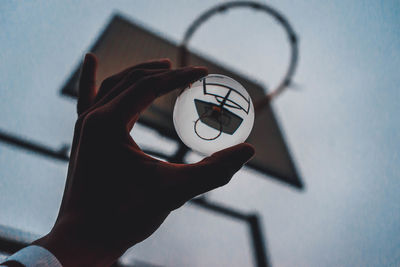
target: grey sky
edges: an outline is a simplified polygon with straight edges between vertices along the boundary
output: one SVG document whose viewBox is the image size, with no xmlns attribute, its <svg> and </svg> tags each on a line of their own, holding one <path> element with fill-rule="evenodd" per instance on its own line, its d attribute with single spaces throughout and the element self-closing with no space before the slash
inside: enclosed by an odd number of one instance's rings
<svg viewBox="0 0 400 267">
<path fill-rule="evenodd" d="M 210 198 L 249 211 L 258 211 L 262 216 L 271 260 L 274 266 L 395 266 L 400 264 L 400 125 L 398 117 L 400 113 L 400 7 L 400 1 L 285 1 L 267 1 L 287 16 L 300 38 L 300 60 L 295 80 L 300 89 L 288 91 L 273 103 L 277 115 L 306 186 L 305 190 L 301 192 L 247 170 L 239 172 L 229 185 L 210 194 Z M 218 1 L 3 1 L 0 6 L 0 128 L 56 148 L 70 142 L 75 115 L 75 102 L 59 95 L 60 88 L 114 12 L 119 12 L 179 43 L 191 19 Z M 242 266 L 252 261 L 246 231 L 242 225 L 203 212 L 189 206 L 172 215 L 156 235 L 132 250 L 126 258 L 143 258 L 171 266 Z M 287 59 L 288 52 L 283 33 L 265 16 L 248 12 L 233 12 L 211 21 L 200 30 L 191 43 L 195 49 L 270 86 L 276 83 Z M 66 169 L 65 164 L 36 157 L 0 143 L 0 223 L 42 234 L 49 230 L 55 218 L 63 189 Z M 141 144 L 152 143 L 154 138 L 139 129 L 136 137 Z"/>
</svg>

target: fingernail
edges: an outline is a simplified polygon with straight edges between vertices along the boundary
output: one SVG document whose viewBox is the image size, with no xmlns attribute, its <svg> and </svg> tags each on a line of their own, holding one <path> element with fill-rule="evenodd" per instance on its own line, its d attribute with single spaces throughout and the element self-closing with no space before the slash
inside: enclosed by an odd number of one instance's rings
<svg viewBox="0 0 400 267">
<path fill-rule="evenodd" d="M 194 66 L 190 67 L 194 70 L 200 70 L 206 72 L 208 72 L 208 69 L 206 67 L 196 66 Z"/>
</svg>

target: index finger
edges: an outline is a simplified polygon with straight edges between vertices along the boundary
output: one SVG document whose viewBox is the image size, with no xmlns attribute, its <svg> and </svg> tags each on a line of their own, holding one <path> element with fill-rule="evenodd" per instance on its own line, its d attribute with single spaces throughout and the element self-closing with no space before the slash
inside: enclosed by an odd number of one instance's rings
<svg viewBox="0 0 400 267">
<path fill-rule="evenodd" d="M 170 60 L 167 58 L 161 58 L 163 59 L 149 61 L 136 65 L 129 67 L 124 70 L 105 79 L 100 87 L 98 92 L 96 96 L 96 102 L 103 98 L 106 94 L 108 94 L 110 90 L 128 75 L 135 70 L 142 69 L 147 69 L 151 70 L 156 69 L 170 69 L 172 64 Z"/>
<path fill-rule="evenodd" d="M 158 97 L 168 93 L 175 89 L 185 87 L 202 77 L 206 76 L 208 72 L 206 68 L 202 67 L 187 67 L 169 71 L 159 74 L 146 77 L 132 86 L 109 103 L 107 108 L 113 118 L 125 126 L 133 118 L 142 111 Z"/>
</svg>

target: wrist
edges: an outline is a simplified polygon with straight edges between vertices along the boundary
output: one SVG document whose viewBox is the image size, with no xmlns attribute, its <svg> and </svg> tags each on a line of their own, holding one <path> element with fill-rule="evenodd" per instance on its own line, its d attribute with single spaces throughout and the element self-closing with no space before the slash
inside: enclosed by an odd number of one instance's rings
<svg viewBox="0 0 400 267">
<path fill-rule="evenodd" d="M 62 223 L 57 223 L 50 233 L 32 243 L 34 245 L 40 246 L 51 252 L 61 263 L 63 267 L 67 267 L 72 266 L 76 267 L 83 266 L 111 266 L 124 252 L 118 252 L 108 247 L 101 242 L 97 242 L 89 238 L 85 238 L 86 234 L 82 234 L 82 231 L 70 224 Z"/>
<path fill-rule="evenodd" d="M 12 260 L 11 261 L 7 261 L 3 263 L 0 263 L 1 266 L 16 267 L 23 267 L 25 266 L 20 263 L 16 261 Z"/>
</svg>

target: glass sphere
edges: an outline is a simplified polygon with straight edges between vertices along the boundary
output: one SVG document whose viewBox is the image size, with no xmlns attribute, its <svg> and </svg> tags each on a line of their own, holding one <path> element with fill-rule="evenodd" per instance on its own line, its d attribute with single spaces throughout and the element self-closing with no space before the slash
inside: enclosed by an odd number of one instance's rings
<svg viewBox="0 0 400 267">
<path fill-rule="evenodd" d="M 252 101 L 248 93 L 242 85 L 230 77 L 218 74 L 211 74 L 192 84 L 181 92 L 175 103 L 173 114 L 173 120 L 176 131 L 183 143 L 195 151 L 205 155 L 209 155 L 220 150 L 243 142 L 247 139 L 252 129 L 254 122 L 254 109 Z"/>
</svg>

